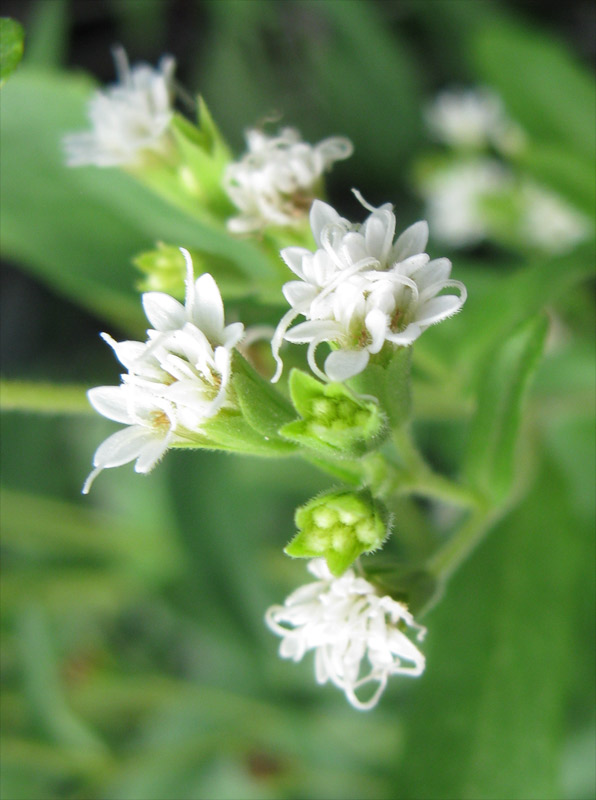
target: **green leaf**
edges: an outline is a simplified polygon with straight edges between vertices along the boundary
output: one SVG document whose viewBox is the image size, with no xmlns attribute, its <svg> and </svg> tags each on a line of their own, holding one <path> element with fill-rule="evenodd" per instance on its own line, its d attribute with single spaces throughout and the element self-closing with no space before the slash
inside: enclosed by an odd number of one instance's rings
<svg viewBox="0 0 596 800">
<path fill-rule="evenodd" d="M 548 460 L 543 466 L 539 480 L 522 505 L 507 517 L 454 577 L 442 602 L 423 621 L 429 627 L 424 647 L 428 666 L 412 693 L 407 713 L 408 738 L 395 781 L 400 798 L 432 798 L 436 800 L 494 800 L 500 798 L 539 800 L 567 797 L 560 787 L 560 752 L 565 733 L 564 721 L 574 712 L 568 700 L 571 687 L 578 689 L 577 708 L 586 708 L 586 694 L 593 696 L 593 677 L 582 681 L 583 667 L 593 661 L 585 638 L 594 620 L 583 631 L 576 621 L 579 607 L 586 607 L 586 597 L 593 596 L 593 525 L 579 522 L 556 465 Z"/>
<path fill-rule="evenodd" d="M 476 415 L 472 422 L 465 463 L 465 474 L 470 485 L 498 505 L 504 501 L 512 485 L 515 473 L 515 450 L 522 412 L 522 404 L 529 381 L 538 364 L 543 348 L 548 326 L 547 319 L 542 315 L 530 319 L 513 331 L 489 357 L 479 383 Z"/>
<path fill-rule="evenodd" d="M 594 180 L 594 169 L 572 149 L 540 143 L 533 142 L 531 146 L 525 149 L 518 157 L 519 164 L 542 183 L 552 189 L 576 208 L 593 217 L 596 208 L 596 188 Z"/>
<path fill-rule="evenodd" d="M 20 62 L 23 54 L 24 46 L 24 29 L 17 21 L 9 18 L 0 18 L 0 87 L 4 84 L 7 79 L 14 71 Z"/>
<path fill-rule="evenodd" d="M 480 30 L 472 42 L 474 58 L 481 77 L 501 94 L 509 112 L 538 142 L 550 142 L 569 149 L 584 158 L 589 166 L 593 164 L 596 147 L 596 90 L 592 76 L 577 63 L 563 45 L 541 33 L 510 24 L 495 24 Z"/>
</svg>

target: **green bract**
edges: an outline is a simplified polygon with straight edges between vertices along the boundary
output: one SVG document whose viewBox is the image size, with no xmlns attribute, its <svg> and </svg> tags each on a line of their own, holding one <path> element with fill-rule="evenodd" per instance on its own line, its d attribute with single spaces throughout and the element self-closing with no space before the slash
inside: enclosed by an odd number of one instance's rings
<svg viewBox="0 0 596 800">
<path fill-rule="evenodd" d="M 377 401 L 359 398 L 342 384 L 338 383 L 324 384 L 298 369 L 294 369 L 291 374 L 289 383 L 292 402 L 303 419 L 293 421 L 280 428 L 281 436 L 327 454 L 352 456 L 359 455 L 380 444 L 385 422 Z"/>
<path fill-rule="evenodd" d="M 296 511 L 295 520 L 299 532 L 284 550 L 287 554 L 294 557 L 324 557 L 331 572 L 335 575 L 340 575 L 362 554 L 378 549 L 386 538 L 388 531 L 388 513 L 367 491 L 356 492 L 344 491 L 325 494 L 313 499 Z"/>
</svg>

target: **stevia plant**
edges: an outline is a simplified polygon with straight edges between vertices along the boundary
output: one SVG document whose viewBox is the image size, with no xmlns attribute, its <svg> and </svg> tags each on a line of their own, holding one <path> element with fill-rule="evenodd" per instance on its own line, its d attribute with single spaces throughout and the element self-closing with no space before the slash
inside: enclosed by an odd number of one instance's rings
<svg viewBox="0 0 596 800">
<path fill-rule="evenodd" d="M 102 386 L 88 391 L 90 403 L 102 416 L 127 425 L 98 446 L 84 494 L 101 471 L 135 461 L 136 472 L 149 473 L 169 448 L 203 448 L 264 456 L 305 458 L 345 483 L 312 499 L 295 512 L 297 532 L 284 549 L 290 557 L 311 559 L 310 568 L 322 581 L 291 594 L 285 606 L 268 612 L 268 625 L 283 638 L 280 655 L 296 660 L 315 648 L 317 681 L 332 680 L 356 709 L 375 707 L 391 674 L 421 675 L 425 658 L 405 632 L 409 626 L 425 632 L 413 619 L 434 603 L 445 578 L 496 515 L 503 499 L 468 480 L 454 481 L 434 471 L 422 457 L 411 435 L 410 368 L 413 345 L 426 330 L 461 311 L 468 295 L 462 282 L 451 277 L 451 260 L 427 255 L 429 228 L 426 221 L 416 221 L 400 233 L 391 202 L 373 208 L 355 188 L 354 193 L 367 213 L 364 221 L 350 221 L 321 199 L 324 172 L 336 161 L 351 156 L 353 147 L 346 137 L 331 137 L 314 146 L 303 141 L 297 130 L 288 128 L 272 134 L 257 129 L 247 132 L 248 152 L 235 162 L 202 100 L 198 124 L 174 112 L 173 59 L 165 56 L 157 70 L 142 64 L 131 69 L 124 53 L 118 49 L 119 83 L 94 95 L 89 104 L 90 132 L 68 134 L 64 140 L 67 166 L 121 167 L 213 227 L 252 241 L 265 259 L 281 259 L 298 280 L 285 281 L 280 288 L 290 307 L 274 329 L 225 323 L 223 302 L 216 282 L 218 265 L 196 278 L 191 252 L 179 246 L 185 266 L 185 304 L 161 291 L 144 292 L 141 299 L 149 325 L 145 341 L 115 342 L 108 333 L 102 334 L 125 369 L 120 386 Z M 448 540 L 420 564 L 404 558 L 396 567 L 384 562 L 382 546 L 391 535 L 399 541 L 398 499 L 410 495 L 440 500 L 465 509 Z M 521 334 L 522 382 L 526 381 L 538 358 L 547 326 L 540 318 Z M 288 389 L 281 384 L 286 344 L 307 344 L 306 364 L 292 367 Z M 268 338 L 275 367 L 252 363 L 251 344 Z M 180 259 L 172 245 L 160 251 L 174 275 Z M 160 270 L 158 256 L 144 267 L 155 282 Z M 373 694 L 366 698 L 360 688 L 376 682 Z M 324 344 L 329 351 L 321 365 L 318 350 Z M 367 556 L 377 552 L 372 568 Z"/>
<path fill-rule="evenodd" d="M 447 797 L 586 797 L 593 794 L 585 756 L 592 737 L 589 607 L 593 481 L 590 477 L 592 388 L 589 295 L 580 284 L 593 269 L 593 87 L 560 44 L 524 24 L 507 24 L 500 4 L 370 4 L 339 1 L 204 3 L 205 23 L 190 54 L 165 32 L 168 3 L 110 3 L 115 15 L 137 9 L 117 36 L 143 65 L 115 47 L 117 82 L 96 92 L 88 76 L 56 68 L 60 38 L 50 32 L 68 3 L 42 1 L 39 27 L 27 29 L 25 62 L 11 75 L 22 49 L 22 30 L 2 24 L 2 247 L 9 260 L 96 317 L 71 322 L 68 304 L 58 326 L 33 302 L 19 319 L 14 351 L 20 353 L 40 325 L 43 352 L 71 325 L 50 375 L 82 385 L 2 380 L 4 609 L 2 791 L 8 797 Z M 36 351 L 33 367 L 22 357 L 12 375 L 39 378 L 47 369 Z M 161 31 L 136 28 L 153 13 Z M 104 42 L 105 78 L 112 69 Z"/>
</svg>

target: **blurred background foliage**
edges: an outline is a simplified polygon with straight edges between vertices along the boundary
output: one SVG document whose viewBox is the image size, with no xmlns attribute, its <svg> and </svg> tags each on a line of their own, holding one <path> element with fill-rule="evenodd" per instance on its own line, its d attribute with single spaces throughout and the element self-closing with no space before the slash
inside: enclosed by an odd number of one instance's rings
<svg viewBox="0 0 596 800">
<path fill-rule="evenodd" d="M 414 358 L 417 434 L 431 462 L 452 473 L 464 452 L 479 389 L 512 331 L 538 313 L 548 313 L 551 334 L 523 416 L 511 508 L 450 583 L 445 597 L 428 616 L 427 673 L 415 682 L 394 680 L 376 711 L 357 714 L 335 688 L 315 686 L 311 661 L 296 665 L 277 659 L 277 643 L 263 625 L 263 611 L 304 580 L 303 566 L 280 553 L 293 531 L 292 510 L 330 482 L 313 468 L 290 459 L 275 462 L 195 452 L 174 452 L 147 478 L 126 467 L 101 476 L 88 499 L 79 495 L 95 447 L 114 427 L 88 413 L 81 387 L 116 382 L 117 366 L 96 333 L 106 328 L 119 339 L 144 330 L 132 257 L 163 240 L 227 256 L 224 243 L 116 170 L 68 170 L 61 165 L 60 136 L 84 126 L 84 105 L 94 81 L 113 81 L 110 46 L 120 41 L 134 60 L 154 62 L 166 51 L 177 57 L 179 82 L 202 94 L 232 146 L 240 153 L 243 129 L 271 116 L 299 127 L 310 142 L 341 133 L 355 141 L 355 156 L 335 169 L 328 183 L 331 200 L 347 216 L 360 213 L 349 189 L 356 185 L 371 204 L 392 201 L 403 228 L 424 213 L 412 182 L 413 164 L 431 146 L 421 118 L 424 106 L 443 86 L 487 84 L 497 91 L 531 140 L 525 169 L 584 213 L 593 214 L 594 88 L 588 67 L 594 55 L 594 6 L 584 1 L 556 6 L 464 0 L 286 0 L 111 0 L 4 2 L 3 11 L 26 27 L 25 60 L 2 90 L 2 367 L 5 378 L 71 385 L 60 414 L 12 412 L 10 386 L 4 387 L 2 425 L 2 797 L 8 800 L 53 798 L 118 800 L 282 798 L 529 799 L 586 800 L 594 795 L 594 384 L 593 237 L 565 255 L 545 256 L 484 243 L 461 254 L 431 248 L 431 255 L 449 255 L 471 295 L 463 314 L 417 341 Z M 397 524 L 404 536 L 429 540 L 419 505 L 409 504 Z M 231 300 L 228 315 L 251 321 L 279 318 L 279 309 Z"/>
</svg>

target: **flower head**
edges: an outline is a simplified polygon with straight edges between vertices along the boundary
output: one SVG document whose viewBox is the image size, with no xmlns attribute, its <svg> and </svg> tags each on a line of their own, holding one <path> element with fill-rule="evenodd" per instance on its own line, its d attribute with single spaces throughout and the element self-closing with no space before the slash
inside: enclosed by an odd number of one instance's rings
<svg viewBox="0 0 596 800">
<path fill-rule="evenodd" d="M 184 305 L 168 295 L 160 293 L 143 294 L 143 303 L 148 320 L 152 325 L 145 343 L 132 341 L 116 342 L 106 334 L 102 334 L 127 370 L 120 386 L 108 386 L 91 389 L 88 394 L 90 402 L 99 413 L 128 427 L 113 434 L 99 446 L 94 456 L 94 468 L 84 485 L 83 492 L 87 494 L 96 475 L 104 469 L 118 466 L 136 459 L 135 470 L 141 473 L 148 473 L 169 447 L 178 442 L 188 441 L 201 432 L 201 423 L 216 414 L 223 405 L 229 404 L 228 389 L 231 371 L 231 352 L 241 339 L 244 329 L 240 322 L 225 326 L 223 305 L 219 291 L 212 276 L 206 273 L 194 282 L 190 254 L 181 248 L 187 262 L 186 300 Z"/>
<path fill-rule="evenodd" d="M 378 354 L 386 342 L 394 346 L 409 346 L 428 327 L 458 312 L 467 298 L 462 282 L 450 280 L 451 262 L 444 258 L 431 260 L 424 251 L 428 237 L 428 225 L 425 221 L 416 222 L 395 239 L 396 219 L 390 203 L 374 209 L 356 195 L 371 213 L 363 224 L 353 224 L 340 217 L 332 207 L 320 201 L 314 201 L 310 215 L 311 225 L 317 248 L 314 252 L 296 246 L 281 250 L 282 258 L 300 280 L 286 283 L 282 290 L 292 309 L 281 319 L 273 338 L 272 347 L 278 366 L 274 381 L 280 377 L 282 366 L 278 351 L 284 339 L 296 343 L 309 343 L 308 362 L 314 373 L 323 379 L 341 382 L 359 373 L 366 368 L 371 355 Z M 334 348 L 325 361 L 324 372 L 319 369 L 315 359 L 316 349 L 321 342 L 330 342 Z M 307 320 L 290 329 L 291 324 L 300 314 Z M 458 295 L 439 293 L 447 287 L 457 288 Z"/>
<path fill-rule="evenodd" d="M 241 214 L 228 220 L 228 228 L 235 233 L 247 233 L 259 230 L 267 225 L 292 226 L 303 221 L 319 189 L 322 176 L 334 162 L 349 157 L 353 149 L 350 141 L 342 137 L 331 137 L 313 146 L 303 141 L 298 131 L 292 128 L 284 128 L 275 136 L 269 136 L 258 130 L 249 130 L 246 135 L 248 151 L 241 160 L 228 166 L 224 176 L 224 188 Z"/>
<path fill-rule="evenodd" d="M 317 682 L 323 684 L 329 680 L 344 691 L 349 702 L 356 708 L 364 710 L 371 709 L 377 704 L 390 676 L 399 674 L 419 676 L 425 669 L 425 658 L 404 632 L 405 627 L 416 631 L 418 641 L 424 637 L 427 630 L 416 624 L 407 607 L 388 596 L 380 596 L 373 585 L 350 570 L 338 578 L 333 578 L 323 559 L 315 559 L 308 564 L 308 569 L 318 580 L 299 588 L 286 599 L 285 604 L 272 606 L 266 613 L 266 623 L 273 632 L 283 637 L 279 651 L 281 657 L 299 661 L 308 650 L 315 650 L 315 671 Z M 362 700 L 357 696 L 360 689 L 370 683 L 378 685 L 369 700 Z"/>
<path fill-rule="evenodd" d="M 492 145 L 504 152 L 516 152 L 523 144 L 524 136 L 519 126 L 508 117 L 500 97 L 488 88 L 442 91 L 426 111 L 426 121 L 432 135 L 438 140 L 452 147 L 466 149 L 477 149 Z"/>
<path fill-rule="evenodd" d="M 174 59 L 166 56 L 161 59 L 158 70 L 142 63 L 130 69 L 124 49 L 116 48 L 114 54 L 119 82 L 105 90 L 96 91 L 90 102 L 88 114 L 92 127 L 92 131 L 70 134 L 64 138 L 67 165 L 72 166 L 94 165 L 101 167 L 136 164 L 145 151 L 161 152 L 166 146 L 166 133 L 172 117 L 171 96 L 171 85 L 175 64 Z"/>
</svg>

